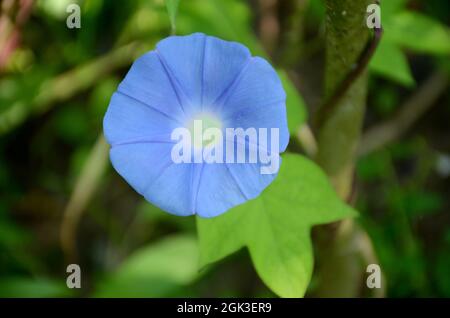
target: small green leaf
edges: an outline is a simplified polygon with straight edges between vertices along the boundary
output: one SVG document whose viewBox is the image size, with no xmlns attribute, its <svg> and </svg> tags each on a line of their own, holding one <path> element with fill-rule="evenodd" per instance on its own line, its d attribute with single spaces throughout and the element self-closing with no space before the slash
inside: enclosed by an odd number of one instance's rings
<svg viewBox="0 0 450 318">
<path fill-rule="evenodd" d="M 99 297 L 158 297 L 169 296 L 179 288 L 193 282 L 197 276 L 198 262 L 198 250 L 197 243 L 194 237 L 187 235 L 180 235 L 166 238 L 155 244 L 150 245 L 137 251 L 124 261 L 122 265 L 104 281 L 99 284 L 99 288 L 94 296 Z"/>
<path fill-rule="evenodd" d="M 169 17 L 171 23 L 171 27 L 173 31 L 176 29 L 176 17 L 179 4 L 180 0 L 165 0 L 165 2 Z"/>
<path fill-rule="evenodd" d="M 381 6 L 381 18 L 383 22 L 386 21 L 390 20 L 395 14 L 403 9 L 408 1 L 409 0 L 385 0 L 387 1 L 382 1 Z"/>
<path fill-rule="evenodd" d="M 197 32 L 201 32 L 227 40 L 237 41 L 247 46 L 253 54 L 261 54 L 263 51 L 257 39 L 252 30 L 251 26 L 250 11 L 247 5 L 241 1 L 231 0 L 224 1 L 222 0 L 189 0 L 189 4 L 179 15 L 178 20 L 178 28 L 181 34 L 187 34 Z"/>
<path fill-rule="evenodd" d="M 417 52 L 429 54 L 443 55 L 450 53 L 450 32 L 449 28 L 431 18 L 416 12 L 412 12 L 404 11 L 392 17 L 385 25 L 385 37 L 399 45 Z"/>
<path fill-rule="evenodd" d="M 289 131 L 291 134 L 295 134 L 299 127 L 306 121 L 307 117 L 306 107 L 303 99 L 299 93 L 297 89 L 284 71 L 278 71 L 281 80 L 286 94 L 286 103 L 288 123 Z"/>
<path fill-rule="evenodd" d="M 386 39 L 382 39 L 369 65 L 371 70 L 379 74 L 408 87 L 411 87 L 415 85 L 415 81 L 412 76 L 406 56 L 397 45 Z"/>
<path fill-rule="evenodd" d="M 356 211 L 342 202 L 335 193 L 326 176 L 316 164 L 300 155 L 287 154 L 283 156 L 279 174 L 273 183 L 257 198 L 235 208 L 218 217 L 210 219 L 197 218 L 200 249 L 200 262 L 202 266 L 219 260 L 245 246 L 248 248 L 254 265 L 260 277 L 271 290 L 283 297 L 302 297 L 310 281 L 313 267 L 313 255 L 310 237 L 310 230 L 312 226 L 331 222 L 357 215 Z"/>
<path fill-rule="evenodd" d="M 382 41 L 370 64 L 371 69 L 377 73 L 408 87 L 414 86 L 415 82 L 411 75 L 411 72 L 406 57 L 400 48 L 406 48 L 419 53 L 441 55 L 450 54 L 450 33 L 449 28 L 427 16 L 417 12 L 407 11 L 405 7 L 409 0 L 388 0 L 381 3 L 381 15 L 384 32 Z"/>
</svg>

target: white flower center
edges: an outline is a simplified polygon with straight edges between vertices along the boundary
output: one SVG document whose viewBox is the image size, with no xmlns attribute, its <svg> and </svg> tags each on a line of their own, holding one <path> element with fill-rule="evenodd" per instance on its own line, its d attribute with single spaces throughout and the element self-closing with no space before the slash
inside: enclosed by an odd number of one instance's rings
<svg viewBox="0 0 450 318">
<path fill-rule="evenodd" d="M 204 112 L 196 115 L 190 120 L 187 123 L 186 128 L 190 131 L 191 137 L 191 142 L 195 149 L 202 148 L 207 146 L 212 145 L 218 141 L 211 134 L 212 130 L 217 130 L 221 131 L 223 127 L 222 122 L 216 115 L 209 113 Z"/>
</svg>

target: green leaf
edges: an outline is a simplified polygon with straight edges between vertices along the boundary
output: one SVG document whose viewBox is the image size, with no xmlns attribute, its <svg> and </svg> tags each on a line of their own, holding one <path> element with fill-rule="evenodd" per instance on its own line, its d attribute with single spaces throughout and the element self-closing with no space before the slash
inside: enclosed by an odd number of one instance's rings
<svg viewBox="0 0 450 318">
<path fill-rule="evenodd" d="M 443 55 L 450 53 L 450 32 L 449 28 L 431 18 L 416 12 L 412 12 L 404 11 L 392 17 L 385 25 L 385 37 L 399 45 L 417 52 L 429 54 Z"/>
<path fill-rule="evenodd" d="M 381 17 L 383 24 L 384 22 L 385 21 L 389 21 L 395 14 L 403 9 L 408 1 L 409 0 L 387 0 L 382 2 L 380 6 L 381 8 Z"/>
<path fill-rule="evenodd" d="M 263 51 L 258 41 L 251 28 L 250 10 L 246 4 L 241 1 L 231 0 L 224 1 L 218 0 L 211 0 L 207 1 L 201 0 L 190 0 L 189 5 L 178 15 L 177 27 L 180 33 L 185 34 L 189 34 L 195 32 L 202 32 L 206 34 L 219 37 L 226 40 L 237 41 L 245 45 L 251 50 L 253 54 L 261 54 Z"/>
<path fill-rule="evenodd" d="M 342 202 L 335 193 L 326 176 L 316 164 L 300 155 L 286 154 L 283 159 L 278 176 L 270 186 L 257 198 L 234 208 L 222 215 L 211 219 L 197 218 L 200 250 L 200 262 L 203 266 L 221 259 L 243 247 L 248 247 L 254 265 L 258 274 L 268 287 L 278 295 L 284 297 L 302 297 L 310 281 L 313 268 L 313 255 L 310 237 L 310 230 L 312 226 L 331 222 L 357 215 L 356 211 Z"/>
<path fill-rule="evenodd" d="M 156 243 L 143 248 L 137 251 L 126 259 L 123 264 L 100 283 L 97 291 L 93 296 L 100 297 L 158 297 L 169 296 L 179 288 L 189 284 L 197 278 L 198 260 L 198 250 L 197 243 L 194 237 L 189 235 L 179 235 L 166 238 Z"/>
<path fill-rule="evenodd" d="M 414 86 L 415 82 L 411 75 L 411 72 L 406 57 L 400 48 L 406 48 L 419 53 L 441 55 L 445 55 L 450 53 L 450 33 L 449 28 L 427 16 L 416 12 L 406 11 L 405 7 L 409 0 L 388 0 L 381 3 L 381 15 L 384 31 L 383 39 L 372 60 L 370 66 L 372 70 L 379 74 L 408 87 Z"/>
<path fill-rule="evenodd" d="M 371 70 L 379 74 L 406 86 L 411 87 L 415 85 L 415 81 L 412 75 L 406 56 L 397 45 L 391 42 L 386 39 L 382 39 L 369 65 Z"/>
<path fill-rule="evenodd" d="M 281 80 L 286 94 L 286 103 L 288 123 L 289 130 L 291 134 L 295 134 L 298 129 L 302 124 L 306 122 L 307 118 L 306 106 L 303 99 L 299 93 L 297 89 L 284 71 L 278 71 Z"/>
<path fill-rule="evenodd" d="M 56 297 L 65 297 L 72 294 L 72 290 L 68 289 L 65 284 L 65 280 L 59 281 L 43 278 L 14 277 L 8 277 L 6 278 L 0 279 L 0 297 L 24 297 L 28 298 L 31 297 L 35 298 Z"/>
<path fill-rule="evenodd" d="M 172 30 L 175 30 L 176 28 L 176 17 L 179 4 L 180 0 L 165 0 L 165 2 L 169 17 L 171 24 Z"/>
</svg>

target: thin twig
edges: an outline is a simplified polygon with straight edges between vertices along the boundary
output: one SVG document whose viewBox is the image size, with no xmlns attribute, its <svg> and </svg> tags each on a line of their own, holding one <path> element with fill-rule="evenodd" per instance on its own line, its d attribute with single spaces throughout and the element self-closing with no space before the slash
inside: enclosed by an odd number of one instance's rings
<svg viewBox="0 0 450 318">
<path fill-rule="evenodd" d="M 308 157 L 313 158 L 316 156 L 318 148 L 317 142 L 311 129 L 309 125 L 307 124 L 303 124 L 298 128 L 296 132 L 296 136 L 301 146 L 305 152 L 308 156 Z"/>
<path fill-rule="evenodd" d="M 82 215 L 95 191 L 106 168 L 107 164 L 109 146 L 103 136 L 104 135 L 100 135 L 92 149 L 86 162 L 76 182 L 73 192 L 64 212 L 60 232 L 60 236 L 62 249 L 67 261 L 73 261 L 76 257 L 76 233 Z"/>
</svg>

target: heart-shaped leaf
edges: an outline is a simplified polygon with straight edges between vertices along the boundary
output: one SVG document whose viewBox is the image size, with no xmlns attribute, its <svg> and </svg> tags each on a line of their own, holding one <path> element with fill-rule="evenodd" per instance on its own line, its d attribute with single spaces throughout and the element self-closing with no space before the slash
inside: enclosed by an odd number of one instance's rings
<svg viewBox="0 0 450 318">
<path fill-rule="evenodd" d="M 220 216 L 210 219 L 197 218 L 200 250 L 200 262 L 203 266 L 221 259 L 243 247 L 248 247 L 254 265 L 260 277 L 270 289 L 280 296 L 285 297 L 303 297 L 311 278 L 313 267 L 313 255 L 310 237 L 310 230 L 312 226 L 331 222 L 357 215 L 355 211 L 340 200 L 322 170 L 313 162 L 299 155 L 285 154 L 283 159 L 278 176 L 272 184 L 257 198 L 235 208 Z"/>
</svg>

